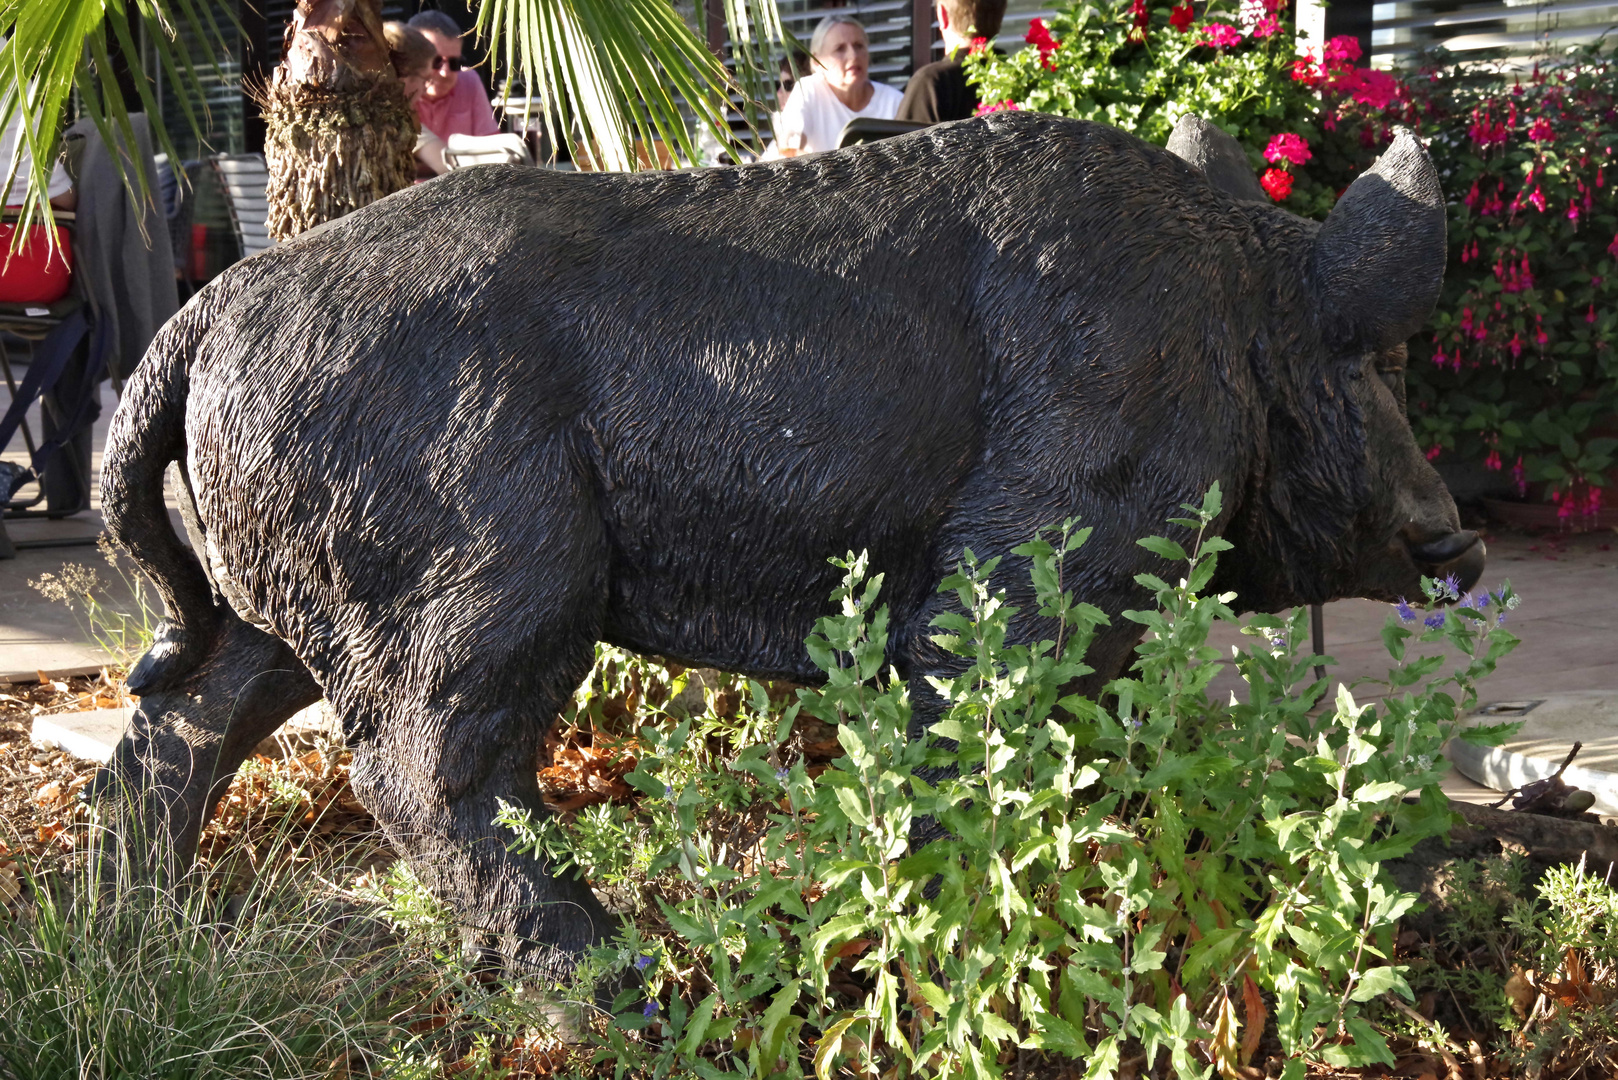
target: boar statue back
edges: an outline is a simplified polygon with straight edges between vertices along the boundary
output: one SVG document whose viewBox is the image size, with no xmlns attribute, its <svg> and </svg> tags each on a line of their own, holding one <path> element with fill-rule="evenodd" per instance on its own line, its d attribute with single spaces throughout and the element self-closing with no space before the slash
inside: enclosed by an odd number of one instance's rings
<svg viewBox="0 0 1618 1080">
<path fill-rule="evenodd" d="M 923 676 L 951 670 L 928 630 L 944 601 L 935 590 L 967 547 L 987 559 L 1072 516 L 1095 529 L 1069 579 L 1080 597 L 1113 614 L 1149 600 L 1134 576 L 1164 565 L 1134 542 L 1218 481 L 1226 495 L 1217 530 L 1237 545 L 1214 584 L 1254 611 L 1356 595 L 1388 600 L 1416 592 L 1421 573 L 1479 577 L 1484 553 L 1413 440 L 1401 407 L 1396 357 L 1436 303 L 1445 257 L 1443 200 L 1431 161 L 1404 133 L 1320 225 L 1219 187 L 1215 175 L 1112 128 L 1008 112 L 834 153 L 736 168 L 588 176 L 501 165 L 467 169 L 396 195 L 230 268 L 165 327 L 125 389 L 104 454 L 103 498 L 109 530 L 155 581 L 168 611 L 157 641 L 129 677 L 141 705 L 97 791 L 157 842 L 159 868 L 178 874 L 194 855 L 199 828 L 251 747 L 294 711 L 324 696 L 343 722 L 355 791 L 421 876 L 502 954 L 562 968 L 613 925 L 586 885 L 505 850 L 492 831 L 498 798 L 543 813 L 533 765 L 547 727 L 590 668 L 595 641 L 761 677 L 816 681 L 804 643 L 839 577 L 828 556 L 867 550 L 892 612 L 888 655 L 926 709 Z M 1125 664 L 1139 627 L 1119 619 L 1091 648 L 1099 679 Z M 1049 633 L 1025 598 L 1026 573 L 1009 557 L 1004 574 L 1024 638 Z M 192 546 L 182 544 L 163 510 L 163 473 L 173 462 Z"/>
</svg>

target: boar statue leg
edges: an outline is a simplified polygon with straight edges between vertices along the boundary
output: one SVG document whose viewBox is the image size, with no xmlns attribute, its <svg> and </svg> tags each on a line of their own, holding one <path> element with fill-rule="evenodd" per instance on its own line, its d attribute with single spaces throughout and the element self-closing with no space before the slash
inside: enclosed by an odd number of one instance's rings
<svg viewBox="0 0 1618 1080">
<path fill-rule="evenodd" d="M 294 713 L 320 699 L 321 690 L 304 666 L 282 641 L 224 612 L 206 660 L 171 687 L 161 686 L 144 695 L 109 765 L 98 774 L 91 791 L 105 829 L 97 835 L 104 879 L 124 866 L 139 876 L 156 873 L 158 882 L 176 883 L 192 865 L 201 831 L 236 772 L 258 744 Z"/>
<path fill-rule="evenodd" d="M 472 950 L 543 978 L 565 978 L 586 949 L 610 936 L 617 923 L 572 870 L 554 875 L 543 861 L 508 851 L 495 821 L 501 800 L 539 815 L 546 814 L 537 781 L 536 756 L 549 726 L 590 670 L 606 598 L 599 537 L 552 539 L 515 546 L 501 544 L 499 522 L 490 522 L 483 568 L 460 583 L 470 598 L 446 594 L 397 627 L 375 655 L 402 658 L 383 679 L 327 679 L 353 755 L 350 777 L 353 789 L 422 882 L 455 911 Z M 535 567 L 534 551 L 546 551 L 542 567 Z"/>
</svg>

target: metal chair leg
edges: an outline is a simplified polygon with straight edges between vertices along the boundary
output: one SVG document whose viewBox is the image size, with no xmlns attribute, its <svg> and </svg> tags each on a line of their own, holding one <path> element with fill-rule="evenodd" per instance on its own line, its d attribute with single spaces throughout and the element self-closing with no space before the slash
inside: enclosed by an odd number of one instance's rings
<svg viewBox="0 0 1618 1080">
<path fill-rule="evenodd" d="M 1315 656 L 1323 656 L 1325 651 L 1325 642 L 1323 605 L 1315 604 L 1310 607 L 1313 649 Z M 1317 665 L 1315 669 L 1316 678 L 1322 680 L 1327 676 L 1323 665 Z"/>
</svg>

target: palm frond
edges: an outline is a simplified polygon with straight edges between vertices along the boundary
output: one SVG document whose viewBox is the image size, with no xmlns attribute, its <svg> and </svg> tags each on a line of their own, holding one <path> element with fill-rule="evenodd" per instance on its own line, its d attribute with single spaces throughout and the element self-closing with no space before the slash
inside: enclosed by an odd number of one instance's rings
<svg viewBox="0 0 1618 1080">
<path fill-rule="evenodd" d="M 611 170 L 637 167 L 637 143 L 644 149 L 640 159 L 656 167 L 656 157 L 646 151 L 655 139 L 688 160 L 698 160 L 696 137 L 686 119 L 686 111 L 726 148 L 736 144 L 726 116 L 737 99 L 750 127 L 758 130 L 759 102 L 766 97 L 772 54 L 784 41 L 775 0 L 726 0 L 726 15 L 734 44 L 734 75 L 682 19 L 669 0 L 484 0 L 479 9 L 478 30 L 509 75 L 524 84 L 531 98 L 546 103 L 543 113 L 552 143 L 579 137 L 590 156 Z"/>
<path fill-rule="evenodd" d="M 8 190 L 20 171 L 23 149 L 28 153 L 27 192 L 21 212 L 22 224 L 53 220 L 46 193 L 70 99 L 77 88 L 81 107 L 110 145 L 134 145 L 130 111 L 115 76 L 112 52 L 115 46 L 127 63 L 142 109 L 147 113 L 156 146 L 173 157 L 175 151 L 141 60 L 140 40 L 144 36 L 160 69 L 167 75 L 188 125 L 200 137 L 205 119 L 190 103 L 204 99 L 199 73 L 210 66 L 218 73 L 218 59 L 230 50 L 220 22 L 204 0 L 2 0 L 0 10 L 0 129 L 21 118 L 21 135 L 9 160 L 0 163 L 0 190 Z M 121 174 L 142 198 L 153 198 L 142 170 L 124 170 L 124 160 L 113 155 Z M 179 41 L 177 24 L 215 60 L 200 66 Z"/>
</svg>

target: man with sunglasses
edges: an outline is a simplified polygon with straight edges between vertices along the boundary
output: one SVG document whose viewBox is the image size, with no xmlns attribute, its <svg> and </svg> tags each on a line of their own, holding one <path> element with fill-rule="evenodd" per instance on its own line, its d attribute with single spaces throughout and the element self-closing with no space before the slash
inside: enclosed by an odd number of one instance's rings
<svg viewBox="0 0 1618 1080">
<path fill-rule="evenodd" d="M 456 22 L 446 13 L 435 10 L 424 10 L 411 18 L 407 25 L 421 32 L 435 46 L 436 54 L 430 65 L 423 93 L 416 99 L 415 108 L 423 127 L 445 142 L 454 134 L 481 136 L 499 133 L 485 88 L 477 73 L 462 64 L 462 32 Z"/>
</svg>

